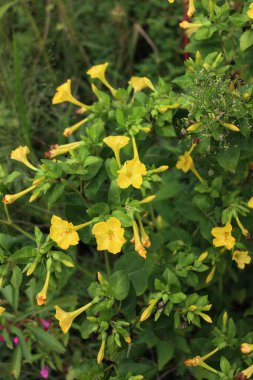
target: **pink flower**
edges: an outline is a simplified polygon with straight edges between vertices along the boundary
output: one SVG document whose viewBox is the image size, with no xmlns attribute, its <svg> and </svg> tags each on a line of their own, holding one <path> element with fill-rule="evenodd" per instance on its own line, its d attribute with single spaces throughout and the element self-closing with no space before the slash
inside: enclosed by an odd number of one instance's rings
<svg viewBox="0 0 253 380">
<path fill-rule="evenodd" d="M 40 376 L 43 378 L 47 379 L 49 375 L 49 368 L 46 364 L 40 371 Z"/>
<path fill-rule="evenodd" d="M 4 340 L 4 338 L 1 334 L 0 336 L 0 342 L 3 342 Z"/>
<path fill-rule="evenodd" d="M 40 322 L 44 330 L 47 331 L 49 328 L 51 324 L 51 321 L 46 319 L 41 319 Z"/>
<path fill-rule="evenodd" d="M 13 339 L 14 346 L 15 345 L 17 345 L 19 343 L 19 339 L 16 335 Z"/>
</svg>

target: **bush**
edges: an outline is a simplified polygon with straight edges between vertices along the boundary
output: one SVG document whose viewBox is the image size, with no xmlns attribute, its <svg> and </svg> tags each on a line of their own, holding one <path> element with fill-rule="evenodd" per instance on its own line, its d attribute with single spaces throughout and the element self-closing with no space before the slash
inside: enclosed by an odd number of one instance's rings
<svg viewBox="0 0 253 380">
<path fill-rule="evenodd" d="M 10 157 L 28 167 L 24 178 L 17 162 L 11 174 L 2 173 L 3 212 L 0 238 L 1 348 L 2 374 L 7 379 L 11 377 L 33 379 L 38 376 L 83 380 L 104 379 L 116 380 L 167 379 L 250 379 L 253 373 L 252 354 L 253 350 L 251 285 L 251 238 L 253 198 L 252 193 L 252 96 L 253 2 L 201 1 L 189 2 L 188 14 L 179 26 L 185 30 L 186 53 L 193 55 L 185 61 L 185 73 L 169 81 L 161 78 L 156 82 L 145 76 L 132 76 L 127 86 L 117 89 L 107 72 L 108 62 L 90 67 L 87 73 L 95 100 L 83 101 L 83 97 L 74 96 L 69 78 L 57 88 L 52 101 L 63 115 L 61 120 L 69 120 L 69 111 L 76 110 L 74 125 L 62 128 L 64 144 L 53 144 L 39 163 L 28 156 L 32 147 L 29 140 L 12 151 Z"/>
</svg>

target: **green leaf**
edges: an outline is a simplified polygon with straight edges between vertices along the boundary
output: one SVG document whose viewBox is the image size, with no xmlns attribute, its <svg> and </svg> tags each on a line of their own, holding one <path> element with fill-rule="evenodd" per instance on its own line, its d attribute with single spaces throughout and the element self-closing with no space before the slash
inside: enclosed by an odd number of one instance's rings
<svg viewBox="0 0 253 380">
<path fill-rule="evenodd" d="M 89 156 L 84 162 L 85 174 L 82 176 L 85 181 L 89 180 L 96 176 L 101 167 L 103 163 L 103 159 L 99 157 L 93 156 Z"/>
<path fill-rule="evenodd" d="M 180 292 L 179 293 L 171 294 L 169 299 L 170 299 L 171 302 L 175 304 L 179 303 L 185 300 L 186 299 L 186 295 L 184 293 Z"/>
<path fill-rule="evenodd" d="M 55 352 L 60 353 L 64 353 L 65 351 L 65 349 L 63 345 L 59 342 L 55 336 L 49 333 L 38 327 L 27 325 L 26 328 L 31 331 L 31 332 L 39 342 L 43 344 L 48 348 Z"/>
<path fill-rule="evenodd" d="M 85 319 L 81 325 L 81 335 L 83 339 L 88 339 L 91 334 L 98 331 L 99 327 L 99 325 L 97 323 L 93 322 L 90 321 L 86 319 L 86 321 Z"/>
<path fill-rule="evenodd" d="M 102 215 L 108 215 L 110 213 L 110 209 L 106 202 L 101 202 L 94 205 L 88 209 L 87 208 L 87 213 L 91 218 L 96 217 Z"/>
<path fill-rule="evenodd" d="M 1 19 L 11 6 L 12 6 L 18 1 L 10 1 L 12 2 L 8 2 L 0 7 L 0 19 Z"/>
<path fill-rule="evenodd" d="M 122 270 L 114 272 L 110 278 L 109 283 L 110 290 L 112 294 L 115 299 L 121 301 L 127 297 L 130 287 L 130 281 L 127 274 L 124 270 Z"/>
<path fill-rule="evenodd" d="M 11 257 L 12 262 L 26 264 L 29 258 L 37 256 L 36 255 L 36 250 L 35 248 L 30 246 L 26 246 L 15 252 Z"/>
<path fill-rule="evenodd" d="M 47 196 L 48 205 L 49 209 L 57 202 L 64 192 L 65 188 L 65 184 L 62 183 L 54 185 L 54 186 L 48 191 Z"/>
<path fill-rule="evenodd" d="M 227 149 L 225 149 L 220 152 L 217 156 L 217 160 L 220 166 L 227 171 L 232 172 L 230 173 L 235 173 L 239 161 L 240 155 L 240 149 L 239 147 L 235 147 L 231 146 Z"/>
<path fill-rule="evenodd" d="M 240 47 L 243 52 L 253 45 L 253 30 L 247 30 L 241 35 L 240 42 Z"/>
<path fill-rule="evenodd" d="M 15 348 L 11 358 L 11 374 L 13 375 L 15 379 L 18 379 L 20 375 L 21 367 L 22 353 L 21 349 L 19 345 L 18 344 Z"/>
<path fill-rule="evenodd" d="M 108 202 L 110 206 L 111 210 L 115 210 L 121 206 L 120 191 L 119 187 L 117 186 L 116 181 L 112 181 L 110 187 L 108 195 Z"/>
<path fill-rule="evenodd" d="M 161 341 L 161 340 L 157 343 L 156 348 L 158 365 L 158 369 L 159 371 L 172 359 L 174 352 L 174 346 L 172 342 L 173 341 Z"/>
<path fill-rule="evenodd" d="M 17 266 L 14 266 L 12 270 L 11 283 L 12 284 L 14 288 L 19 288 L 22 282 L 22 273 L 21 269 Z"/>
<path fill-rule="evenodd" d="M 123 227 L 131 227 L 133 225 L 133 221 L 132 220 L 125 212 L 118 210 L 117 210 L 113 212 L 112 215 L 113 216 L 120 220 L 121 223 Z"/>
</svg>

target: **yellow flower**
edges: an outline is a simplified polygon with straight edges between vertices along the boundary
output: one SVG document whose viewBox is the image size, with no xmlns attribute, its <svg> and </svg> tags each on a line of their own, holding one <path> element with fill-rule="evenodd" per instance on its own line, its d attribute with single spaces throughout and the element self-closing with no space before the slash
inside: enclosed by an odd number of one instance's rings
<svg viewBox="0 0 253 380">
<path fill-rule="evenodd" d="M 235 243 L 236 242 L 234 237 L 231 235 L 232 229 L 232 225 L 229 223 L 225 223 L 227 224 L 223 227 L 216 227 L 211 230 L 211 234 L 215 237 L 213 240 L 213 245 L 216 247 L 223 247 L 223 246 L 230 250 L 234 247 Z"/>
<path fill-rule="evenodd" d="M 99 350 L 98 353 L 97 358 L 97 362 L 99 365 L 102 361 L 104 357 L 104 353 L 106 344 L 106 339 L 103 339 Z"/>
<path fill-rule="evenodd" d="M 141 234 L 141 242 L 144 247 L 148 248 L 152 245 L 151 244 L 149 237 L 146 232 L 143 225 L 141 220 L 139 218 L 139 223 Z"/>
<path fill-rule="evenodd" d="M 209 273 L 206 278 L 205 282 L 206 284 L 210 283 L 213 279 L 214 275 L 216 271 L 216 266 L 214 265 Z"/>
<path fill-rule="evenodd" d="M 131 85 L 134 90 L 134 92 L 140 91 L 147 87 L 154 91 L 155 91 L 155 89 L 151 81 L 146 77 L 142 77 L 132 76 L 129 81 L 128 83 Z"/>
<path fill-rule="evenodd" d="M 193 144 L 190 150 L 184 153 L 184 155 L 180 155 L 179 158 L 179 159 L 176 165 L 176 168 L 183 171 L 185 173 L 186 173 L 190 170 L 191 170 L 193 174 L 197 177 L 200 182 L 204 182 L 203 178 L 200 175 L 194 165 L 193 160 L 191 156 L 191 153 L 197 145 L 198 144 Z"/>
<path fill-rule="evenodd" d="M 22 197 L 24 195 L 30 192 L 36 188 L 36 185 L 34 185 L 18 193 L 14 194 L 7 194 L 3 196 L 2 202 L 6 204 L 10 204 L 14 202 L 18 199 Z"/>
<path fill-rule="evenodd" d="M 194 13 L 195 13 L 194 0 L 189 0 L 189 7 L 187 12 L 187 16 L 191 18 Z"/>
<path fill-rule="evenodd" d="M 83 110 L 83 112 L 86 112 L 88 109 L 90 107 L 82 103 L 75 98 L 73 96 L 71 92 L 71 81 L 69 78 L 67 81 L 58 87 L 57 86 L 56 92 L 52 100 L 52 104 L 58 104 L 64 102 L 69 102 L 81 107 Z"/>
<path fill-rule="evenodd" d="M 36 171 L 39 170 L 35 167 L 28 161 L 27 156 L 30 152 L 29 148 L 26 146 L 19 146 L 19 147 L 12 151 L 11 154 L 11 159 L 16 160 L 23 163 L 24 164 L 31 169 Z"/>
<path fill-rule="evenodd" d="M 79 127 L 86 123 L 89 119 L 90 118 L 86 118 L 82 120 L 72 126 L 65 129 L 63 135 L 66 137 L 68 137 L 74 132 L 78 129 L 79 129 Z"/>
<path fill-rule="evenodd" d="M 71 312 L 67 312 L 62 309 L 58 306 L 57 305 L 55 306 L 56 312 L 55 317 L 58 321 L 63 333 L 67 333 L 69 330 L 75 318 L 85 311 L 86 310 L 92 305 L 92 302 L 91 302 L 76 310 Z"/>
<path fill-rule="evenodd" d="M 50 146 L 50 150 L 44 153 L 44 156 L 47 158 L 51 159 L 57 157 L 57 156 L 65 154 L 77 148 L 81 145 L 83 145 L 83 141 L 77 141 L 79 142 L 68 143 L 70 144 L 58 145 L 59 144 L 52 145 Z"/>
<path fill-rule="evenodd" d="M 208 255 L 208 252 L 206 251 L 204 252 L 198 257 L 199 258 L 196 260 L 201 262 L 205 260 Z"/>
<path fill-rule="evenodd" d="M 130 140 L 130 138 L 126 136 L 109 136 L 103 139 L 104 143 L 112 149 L 114 153 L 116 160 L 120 169 L 121 166 L 120 155 L 120 150 L 128 144 Z"/>
<path fill-rule="evenodd" d="M 252 352 L 253 350 L 253 344 L 246 343 L 242 343 L 240 347 L 241 352 L 245 354 L 248 354 Z"/>
<path fill-rule="evenodd" d="M 139 201 L 140 204 L 144 204 L 152 202 L 156 197 L 156 195 L 151 195 Z"/>
<path fill-rule="evenodd" d="M 141 315 L 140 320 L 142 322 L 149 318 L 156 304 L 158 303 L 159 299 L 153 299 L 149 301 L 149 306 L 145 309 Z"/>
<path fill-rule="evenodd" d="M 172 4 L 172 2 L 173 4 L 175 0 L 168 0 L 168 2 Z"/>
<path fill-rule="evenodd" d="M 45 304 L 46 304 L 47 296 L 47 292 L 49 284 L 51 272 L 48 269 L 44 285 L 42 289 L 36 296 L 37 303 L 40 307 L 41 306 Z"/>
<path fill-rule="evenodd" d="M 253 208 L 253 197 L 251 197 L 248 202 L 247 204 L 249 208 Z"/>
<path fill-rule="evenodd" d="M 143 178 L 142 177 L 148 173 L 144 164 L 139 161 L 141 160 L 133 158 L 135 159 L 125 161 L 123 166 L 119 171 L 118 169 L 118 174 L 117 183 L 119 187 L 124 189 L 127 188 L 132 185 L 135 189 L 140 189 L 143 182 Z"/>
<path fill-rule="evenodd" d="M 186 173 L 193 168 L 193 160 L 189 152 L 185 152 L 184 155 L 180 155 L 179 158 L 179 159 L 176 165 L 176 168 L 183 171 L 185 173 Z"/>
<path fill-rule="evenodd" d="M 198 129 L 201 124 L 202 123 L 195 123 L 191 125 L 187 128 L 188 133 L 189 132 L 192 132 Z"/>
<path fill-rule="evenodd" d="M 241 129 L 233 124 L 229 123 L 221 123 L 223 127 L 224 126 L 226 128 L 235 132 L 239 132 L 240 130 Z"/>
<path fill-rule="evenodd" d="M 116 91 L 108 82 L 105 76 L 105 73 L 108 66 L 108 65 L 107 61 L 106 63 L 97 65 L 90 68 L 87 72 L 87 73 L 91 78 L 95 79 L 99 79 L 111 92 L 114 97 L 116 93 Z"/>
<path fill-rule="evenodd" d="M 121 227 L 121 223 L 116 217 L 112 217 L 104 222 L 97 223 L 93 226 L 92 233 L 95 236 L 97 244 L 97 250 L 101 251 L 102 250 L 106 250 L 111 253 L 116 254 L 120 252 L 122 248 L 126 241 L 124 234 L 125 230 Z"/>
<path fill-rule="evenodd" d="M 156 173 L 160 173 L 165 171 L 169 169 L 169 166 L 167 165 L 163 165 L 155 169 L 149 171 L 149 172 Z"/>
<path fill-rule="evenodd" d="M 179 25 L 182 29 L 186 30 L 186 31 L 188 35 L 189 36 L 198 30 L 202 25 L 202 23 L 191 23 L 187 21 L 182 21 Z"/>
<path fill-rule="evenodd" d="M 4 307 L 0 306 L 0 316 L 4 313 L 6 309 Z"/>
<path fill-rule="evenodd" d="M 179 103 L 175 103 L 173 104 L 164 106 L 160 106 L 159 109 L 159 111 L 163 113 L 170 109 L 176 109 L 180 107 L 180 104 Z"/>
<path fill-rule="evenodd" d="M 244 269 L 246 264 L 249 264 L 251 262 L 251 258 L 248 253 L 248 251 L 245 251 L 235 250 L 233 254 L 232 260 L 236 261 L 237 265 L 239 269 Z"/>
<path fill-rule="evenodd" d="M 249 6 L 249 8 L 247 12 L 248 17 L 252 19 L 253 19 L 253 1 Z"/>
<path fill-rule="evenodd" d="M 133 225 L 133 229 L 134 237 L 132 241 L 135 245 L 135 250 L 139 255 L 145 259 L 146 259 L 146 251 L 142 244 L 139 234 L 139 232 L 138 227 L 136 222 L 134 220 Z M 149 242 L 149 239 L 148 240 Z"/>
<path fill-rule="evenodd" d="M 186 359 L 183 363 L 187 366 L 200 366 L 212 372 L 217 373 L 218 373 L 216 370 L 205 363 L 205 360 L 212 356 L 219 351 L 219 348 L 214 349 L 214 350 L 202 357 L 201 356 L 197 356 L 193 358 Z"/>
<path fill-rule="evenodd" d="M 245 375 L 240 377 L 244 380 L 247 379 L 250 379 L 253 373 L 253 364 L 241 372 L 242 375 Z"/>
<path fill-rule="evenodd" d="M 76 231 L 89 225 L 92 222 L 86 222 L 80 225 L 78 225 L 74 226 L 72 223 L 62 219 L 54 215 L 53 214 L 51 221 L 50 233 L 49 235 L 52 240 L 56 242 L 59 247 L 63 249 L 67 249 L 72 245 L 77 245 L 79 242 L 79 236 L 77 232 Z"/>
<path fill-rule="evenodd" d="M 132 141 L 134 154 L 134 158 L 132 160 L 128 160 L 124 163 L 123 167 L 119 170 L 118 169 L 118 174 L 117 183 L 119 187 L 124 189 L 127 188 L 132 185 L 134 187 L 138 189 L 140 188 L 143 182 L 143 180 L 142 176 L 147 174 L 147 172 L 146 168 L 144 164 L 140 162 L 137 148 L 136 143 L 134 138 L 133 136 Z"/>
</svg>

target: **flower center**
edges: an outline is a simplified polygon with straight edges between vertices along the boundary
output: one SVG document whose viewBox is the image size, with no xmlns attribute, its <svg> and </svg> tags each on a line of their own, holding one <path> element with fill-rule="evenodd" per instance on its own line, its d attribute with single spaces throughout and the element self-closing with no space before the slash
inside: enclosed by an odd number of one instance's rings
<svg viewBox="0 0 253 380">
<path fill-rule="evenodd" d="M 109 230 L 111 231 L 108 231 L 107 235 L 108 233 L 108 239 L 111 241 L 113 239 L 114 235 L 113 231 Z"/>
</svg>

